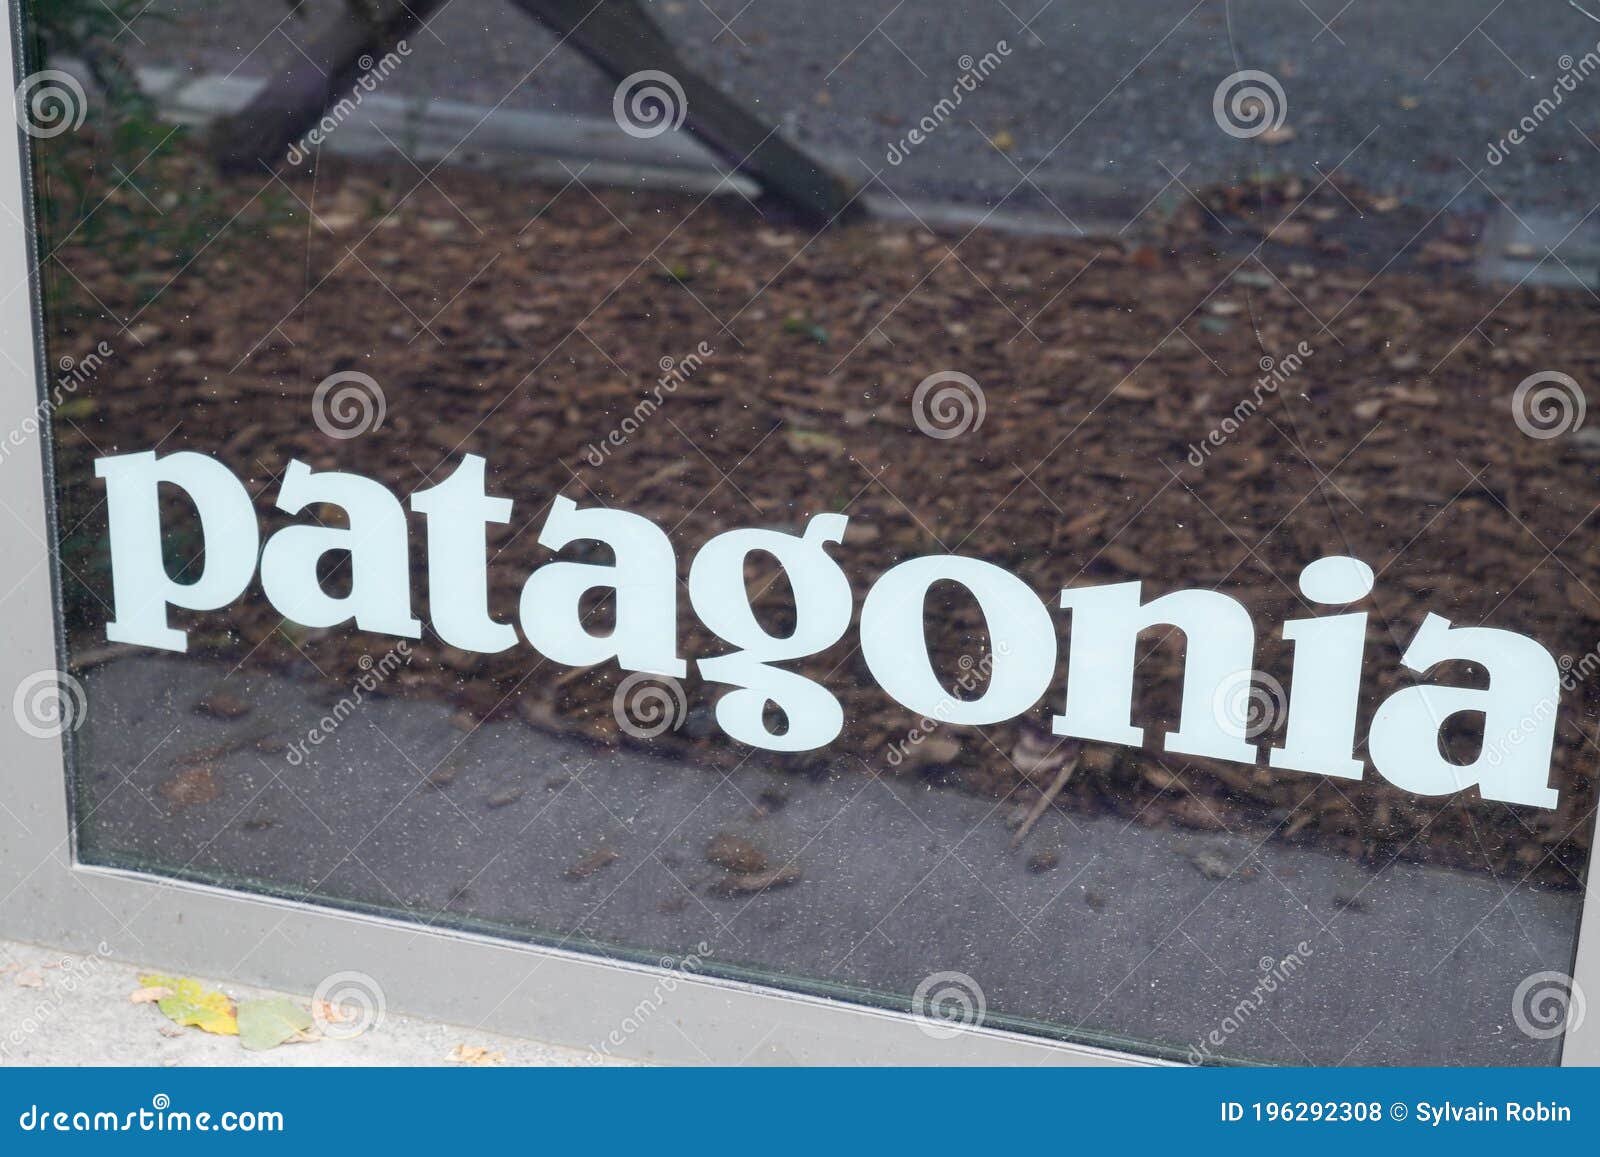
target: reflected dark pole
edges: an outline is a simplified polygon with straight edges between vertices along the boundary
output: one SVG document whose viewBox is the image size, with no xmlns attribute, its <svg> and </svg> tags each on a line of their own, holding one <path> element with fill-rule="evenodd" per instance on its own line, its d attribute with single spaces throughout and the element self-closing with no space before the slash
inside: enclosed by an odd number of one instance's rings
<svg viewBox="0 0 1600 1157">
<path fill-rule="evenodd" d="M 861 202 L 852 200 L 854 184 L 775 131 L 745 105 L 702 76 L 684 58 L 637 0 L 510 0 L 515 5 L 564 38 L 615 82 L 649 69 L 667 73 L 681 86 L 684 96 L 684 124 L 728 164 L 759 182 L 767 196 L 813 224 L 849 219 L 861 213 Z"/>
<path fill-rule="evenodd" d="M 645 70 L 667 73 L 683 91 L 683 124 L 730 166 L 759 182 L 766 197 L 812 225 L 850 219 L 862 213 L 853 183 L 780 134 L 744 104 L 701 75 L 684 58 L 637 0 L 510 0 L 513 5 L 569 43 L 615 83 Z M 223 171 L 240 172 L 280 164 L 289 150 L 361 76 L 363 58 L 380 58 L 442 7 L 444 0 L 407 0 L 403 3 L 367 5 L 318 33 L 244 109 L 218 121 L 211 134 L 211 151 Z"/>
</svg>

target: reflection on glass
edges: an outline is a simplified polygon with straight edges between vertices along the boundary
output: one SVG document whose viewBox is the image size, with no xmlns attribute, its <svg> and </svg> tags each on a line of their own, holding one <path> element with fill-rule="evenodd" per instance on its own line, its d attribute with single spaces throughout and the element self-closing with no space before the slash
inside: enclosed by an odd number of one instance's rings
<svg viewBox="0 0 1600 1157">
<path fill-rule="evenodd" d="M 728 975 L 922 1013 L 936 1034 L 976 1023 L 1202 1061 L 1553 1063 L 1561 1040 L 1545 991 L 1569 971 L 1590 841 L 1599 570 L 1586 530 L 1597 501 L 1585 400 L 1593 274 L 1587 148 L 1554 120 L 1480 157 L 1539 95 L 1492 54 L 1457 44 L 1475 19 L 1396 2 L 1339 18 L 1328 41 L 1273 7 L 1244 27 L 1158 3 L 1049 9 L 1025 27 L 1008 13 L 827 4 L 733 10 L 606 1 L 583 23 L 562 3 L 273 8 L 176 0 L 134 20 L 140 35 L 30 7 L 40 89 L 33 143 L 68 655 L 91 705 L 74 745 L 76 820 L 83 859 Z M 1593 29 L 1574 19 L 1492 29 L 1513 57 L 1582 56 Z"/>
</svg>

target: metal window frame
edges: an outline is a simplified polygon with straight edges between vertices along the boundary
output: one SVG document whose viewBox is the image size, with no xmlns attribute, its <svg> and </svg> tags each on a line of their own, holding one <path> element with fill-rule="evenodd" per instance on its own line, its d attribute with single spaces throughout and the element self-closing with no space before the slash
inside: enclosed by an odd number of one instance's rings
<svg viewBox="0 0 1600 1157">
<path fill-rule="evenodd" d="M 593 1049 L 649 1000 L 653 1014 L 636 1022 L 615 1055 L 668 1063 L 1149 1065 L 1149 1057 L 981 1028 L 937 1038 L 914 1016 L 752 984 L 694 975 L 562 950 L 76 862 L 68 796 L 66 743 L 26 734 L 0 705 L 0 935 L 269 987 L 306 991 L 334 972 L 357 969 L 380 978 L 390 1009 Z M 66 666 L 58 623 L 49 492 L 53 482 L 43 432 L 16 444 L 0 467 L 0 524 L 7 549 L 0 551 L 0 688 L 17 688 L 29 675 Z M 32 233 L 26 143 L 20 128 L 0 134 L 0 349 L 7 371 L 0 383 L 0 431 L 21 431 L 41 416 L 45 370 Z M 1580 987 L 1600 995 L 1600 901 L 1586 892 L 1574 974 Z M 24 75 L 20 4 L 13 3 L 0 30 L 0 59 L 12 62 L 6 113 L 17 126 L 16 87 Z M 1566 1034 L 1562 1064 L 1600 1064 L 1600 1016 Z M 240 965 L 237 945 L 253 941 L 260 944 Z"/>
</svg>

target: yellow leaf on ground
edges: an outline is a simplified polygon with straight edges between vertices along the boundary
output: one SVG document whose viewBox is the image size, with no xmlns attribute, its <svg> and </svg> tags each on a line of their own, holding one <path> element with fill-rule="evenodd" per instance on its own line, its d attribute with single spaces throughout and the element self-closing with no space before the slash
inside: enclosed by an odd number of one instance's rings
<svg viewBox="0 0 1600 1157">
<path fill-rule="evenodd" d="M 238 1035 L 238 1026 L 233 1002 L 223 993 L 206 989 L 197 981 L 191 978 L 175 978 L 157 974 L 139 977 L 140 984 L 147 988 L 168 988 L 172 993 L 157 1000 L 158 1008 L 177 1025 L 197 1027 L 207 1032 L 220 1035 Z"/>
</svg>

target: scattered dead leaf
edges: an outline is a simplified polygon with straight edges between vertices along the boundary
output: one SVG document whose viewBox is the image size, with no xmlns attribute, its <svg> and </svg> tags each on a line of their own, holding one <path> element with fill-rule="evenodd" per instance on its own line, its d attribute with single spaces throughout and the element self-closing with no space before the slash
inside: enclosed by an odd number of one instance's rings
<svg viewBox="0 0 1600 1157">
<path fill-rule="evenodd" d="M 184 770 L 168 779 L 158 786 L 157 791 L 174 810 L 201 805 L 214 801 L 221 794 L 220 787 L 212 768 L 206 764 Z"/>
<path fill-rule="evenodd" d="M 756 894 L 789 886 L 798 882 L 802 877 L 800 869 L 794 865 L 785 865 L 779 868 L 759 873 L 732 873 L 710 885 L 711 894 L 725 898 Z"/>
<path fill-rule="evenodd" d="M 503 1052 L 490 1050 L 483 1046 L 464 1044 L 456 1045 L 448 1055 L 447 1060 L 452 1063 L 473 1066 L 489 1066 L 503 1064 L 505 1059 Z"/>
<path fill-rule="evenodd" d="M 223 692 L 213 692 L 196 703 L 195 712 L 221 719 L 236 719 L 248 714 L 252 709 L 250 704 L 240 697 Z"/>
<path fill-rule="evenodd" d="M 753 874 L 765 871 L 768 866 L 768 857 L 750 841 L 727 832 L 719 832 L 709 840 L 705 852 L 706 861 L 737 873 Z"/>
<path fill-rule="evenodd" d="M 603 846 L 586 852 L 576 861 L 567 868 L 563 874 L 566 879 L 574 881 L 581 881 L 594 875 L 619 859 L 619 853 L 608 847 Z"/>
<path fill-rule="evenodd" d="M 524 789 L 520 787 L 514 787 L 495 792 L 486 798 L 486 805 L 491 809 L 499 809 L 510 805 L 521 799 L 524 793 Z"/>
</svg>

